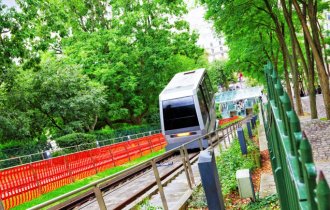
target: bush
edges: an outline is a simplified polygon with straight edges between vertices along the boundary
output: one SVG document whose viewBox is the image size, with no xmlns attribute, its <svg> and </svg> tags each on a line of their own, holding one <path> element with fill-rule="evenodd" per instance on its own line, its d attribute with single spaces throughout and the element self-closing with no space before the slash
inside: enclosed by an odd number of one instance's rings
<svg viewBox="0 0 330 210">
<path fill-rule="evenodd" d="M 95 143 L 96 141 L 96 136 L 91 134 L 79 133 L 72 133 L 58 138 L 57 137 L 56 142 L 61 148 L 74 146 L 77 145 L 91 143 Z"/>
<path fill-rule="evenodd" d="M 158 124 L 153 125 L 149 125 L 148 124 L 144 125 L 133 125 L 135 126 L 129 125 L 125 126 L 119 129 L 114 130 L 109 128 L 96 131 L 92 134 L 96 135 L 97 140 L 103 140 L 116 138 L 130 135 L 147 132 L 153 130 L 159 130 L 160 128 Z"/>
<path fill-rule="evenodd" d="M 46 142 L 44 141 L 24 140 L 20 141 L 16 140 L 12 140 L 0 145 L 0 158 L 3 159 L 9 158 L 37 153 L 45 149 L 46 147 Z"/>
<path fill-rule="evenodd" d="M 279 200 L 277 194 L 273 194 L 260 199 L 261 198 L 256 198 L 258 199 L 254 202 L 251 202 L 248 204 L 241 207 L 241 209 L 246 210 L 252 210 L 269 209 L 280 209 L 279 202 Z"/>
<path fill-rule="evenodd" d="M 237 188 L 236 177 L 236 171 L 240 169 L 248 169 L 252 170 L 255 166 L 254 159 L 250 155 L 244 156 L 241 153 L 240 145 L 238 139 L 234 139 L 234 140 L 229 149 L 221 153 L 217 160 L 217 165 L 221 181 L 222 189 L 223 194 L 225 195 L 229 193 Z M 253 153 L 258 149 L 251 140 L 246 139 L 248 146 L 248 153 Z"/>
<path fill-rule="evenodd" d="M 2 160 L 21 156 L 28 155 L 40 152 L 46 149 L 46 141 L 25 140 L 21 141 L 16 140 L 12 140 L 0 145 L 0 159 Z M 20 159 L 14 159 L 0 162 L 0 168 L 5 168 L 14 166 L 19 165 L 22 163 L 29 163 L 29 162 L 42 159 L 42 155 L 32 155 L 34 156 L 29 156 L 23 157 L 19 160 Z"/>
<path fill-rule="evenodd" d="M 259 108 L 258 103 L 255 103 L 253 106 L 253 112 L 254 114 L 258 114 L 259 112 Z"/>
</svg>

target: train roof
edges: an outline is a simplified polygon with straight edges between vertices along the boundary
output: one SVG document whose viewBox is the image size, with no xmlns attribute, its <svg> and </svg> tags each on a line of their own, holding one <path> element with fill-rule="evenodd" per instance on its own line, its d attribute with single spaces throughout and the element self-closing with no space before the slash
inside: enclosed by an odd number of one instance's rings
<svg viewBox="0 0 330 210">
<path fill-rule="evenodd" d="M 165 100 L 193 95 L 194 90 L 197 88 L 200 81 L 204 74 L 205 70 L 203 67 L 202 69 L 192 70 L 190 71 L 177 73 L 171 80 L 163 90 L 159 96 L 160 101 L 161 100 Z"/>
</svg>

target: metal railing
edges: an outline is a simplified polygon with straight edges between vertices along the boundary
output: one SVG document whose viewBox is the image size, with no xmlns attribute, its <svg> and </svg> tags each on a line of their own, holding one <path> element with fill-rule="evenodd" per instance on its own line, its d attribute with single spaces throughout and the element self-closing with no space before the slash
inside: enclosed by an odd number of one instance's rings
<svg viewBox="0 0 330 210">
<path fill-rule="evenodd" d="M 268 144 L 273 172 L 281 208 L 290 210 L 301 209 L 316 209 L 323 210 L 330 209 L 330 190 L 322 172 L 320 172 L 318 184 L 316 180 L 317 173 L 313 159 L 311 146 L 305 134 L 301 129 L 299 119 L 296 113 L 293 109 L 288 95 L 283 89 L 281 82 L 271 64 L 269 63 L 264 67 L 265 75 L 267 80 L 268 96 L 267 110 L 264 112 L 263 104 L 261 107 Z"/>
<path fill-rule="evenodd" d="M 89 184 L 65 194 L 33 207 L 28 210 L 35 210 L 43 208 L 51 205 L 55 203 L 68 198 L 74 195 L 78 195 L 82 192 L 88 189 L 92 188 L 100 209 L 103 210 L 107 210 L 106 206 L 100 187 L 103 184 L 120 176 L 135 170 L 142 167 L 152 167 L 160 195 L 163 207 L 165 210 L 169 210 L 168 204 L 164 192 L 163 186 L 159 172 L 157 168 L 157 163 L 162 161 L 171 155 L 173 155 L 178 152 L 180 152 L 180 154 L 183 166 L 183 170 L 186 175 L 188 185 L 191 190 L 195 187 L 195 182 L 191 165 L 191 163 L 197 160 L 198 156 L 192 160 L 189 159 L 187 150 L 187 146 L 197 141 L 201 151 L 204 150 L 203 146 L 203 139 L 207 139 L 209 143 L 209 147 L 207 149 L 213 148 L 215 145 L 219 145 L 220 152 L 222 151 L 222 147 L 220 143 L 223 141 L 226 149 L 230 143 L 230 139 L 236 137 L 236 132 L 233 132 L 240 126 L 242 126 L 243 122 L 248 118 L 244 118 L 239 121 L 227 126 L 223 128 L 220 128 L 213 132 L 207 134 L 184 144 L 180 146 L 148 160 L 139 164 L 110 176 L 104 178 Z M 228 142 L 225 141 L 226 137 Z"/>
</svg>

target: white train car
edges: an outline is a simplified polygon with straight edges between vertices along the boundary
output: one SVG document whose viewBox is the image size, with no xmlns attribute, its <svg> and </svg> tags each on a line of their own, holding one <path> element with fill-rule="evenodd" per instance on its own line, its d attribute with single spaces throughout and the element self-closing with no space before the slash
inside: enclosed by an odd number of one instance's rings
<svg viewBox="0 0 330 210">
<path fill-rule="evenodd" d="M 178 146 L 186 142 L 190 141 L 215 130 L 217 126 L 216 119 L 214 91 L 205 69 L 198 69 L 192 71 L 177 73 L 164 89 L 159 96 L 160 118 L 162 132 L 166 138 L 167 142 L 166 150 L 169 150 Z M 200 148 L 197 140 L 194 144 L 189 144 L 187 149 Z M 203 140 L 203 147 L 207 147 L 208 143 L 207 140 Z"/>
</svg>

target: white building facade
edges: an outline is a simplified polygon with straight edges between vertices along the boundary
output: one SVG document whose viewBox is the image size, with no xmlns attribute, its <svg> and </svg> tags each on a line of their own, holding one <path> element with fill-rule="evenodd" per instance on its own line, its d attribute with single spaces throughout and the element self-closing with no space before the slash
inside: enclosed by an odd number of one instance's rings
<svg viewBox="0 0 330 210">
<path fill-rule="evenodd" d="M 225 37 L 219 37 L 215 32 L 213 28 L 212 23 L 208 22 L 204 19 L 205 12 L 205 8 L 201 6 L 191 6 L 191 4 L 189 8 L 189 12 L 184 19 L 189 22 L 192 31 L 196 31 L 199 35 L 199 39 L 197 43 L 200 46 L 205 49 L 209 62 L 212 62 L 216 60 L 224 60 L 228 59 L 228 48 L 225 44 Z M 189 7 L 189 2 L 188 5 Z"/>
</svg>

